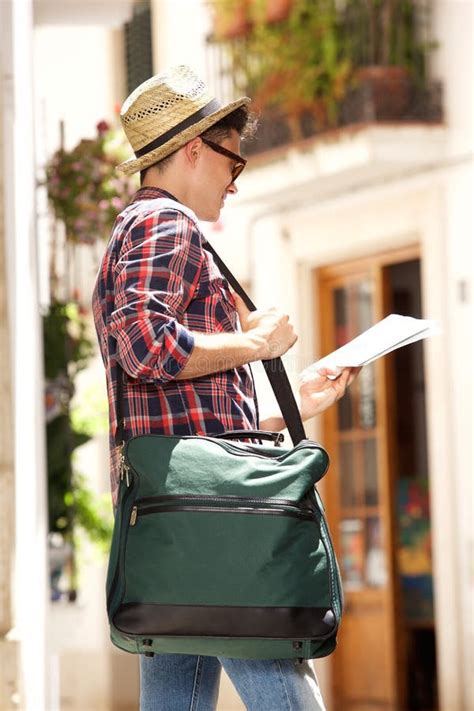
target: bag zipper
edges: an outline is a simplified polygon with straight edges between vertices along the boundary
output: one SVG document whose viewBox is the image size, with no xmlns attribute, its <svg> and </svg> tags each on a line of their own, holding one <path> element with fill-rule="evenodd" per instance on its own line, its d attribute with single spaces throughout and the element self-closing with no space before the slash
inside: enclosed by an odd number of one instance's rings
<svg viewBox="0 0 474 711">
<path fill-rule="evenodd" d="M 214 438 L 209 436 L 195 435 L 184 435 L 178 439 L 196 439 L 209 441 L 220 446 L 234 455 L 239 456 L 251 456 L 263 459 L 267 461 L 282 461 L 293 453 L 297 449 L 303 447 L 307 447 L 311 449 L 317 449 L 327 456 L 326 450 L 321 446 L 308 440 L 303 440 L 297 444 L 294 448 L 287 451 L 274 457 L 267 454 L 260 454 L 252 449 L 252 444 L 246 443 L 242 443 L 250 449 L 247 451 L 237 446 L 236 444 L 229 440 Z M 329 457 L 325 468 L 321 475 L 320 480 L 326 473 L 329 466 Z M 166 437 L 166 435 L 140 435 L 140 437 L 147 436 L 162 436 Z M 134 439 L 132 438 L 127 444 Z"/>
<path fill-rule="evenodd" d="M 249 447 L 249 451 L 245 451 L 229 440 L 220 440 L 215 438 L 203 436 L 199 436 L 198 438 L 217 443 L 225 449 L 236 455 L 247 456 L 253 456 L 267 460 L 282 461 L 288 456 L 292 454 L 296 448 L 307 446 L 309 440 L 304 440 L 298 443 L 294 448 L 283 453 L 275 457 L 262 454 L 250 449 L 252 447 L 252 443 L 241 443 Z M 323 451 L 322 448 L 316 445 L 312 447 Z M 197 437 L 192 435 L 188 438 L 196 438 Z M 183 439 L 187 438 L 189 437 L 184 435 Z"/>
<path fill-rule="evenodd" d="M 321 530 L 323 545 L 325 547 L 330 569 L 330 583 L 335 603 L 336 611 L 336 617 L 340 620 L 342 613 L 344 602 L 344 596 L 340 571 L 336 556 L 331 542 L 329 528 L 324 513 L 324 505 L 317 489 L 314 489 L 311 497 L 313 504 L 318 507 L 321 513 Z"/>
<path fill-rule="evenodd" d="M 237 514 L 289 516 L 304 520 L 314 520 L 314 510 L 291 501 L 285 499 L 253 498 L 234 496 L 167 495 L 167 496 L 148 497 L 137 500 L 131 511 L 130 520 L 130 526 L 136 525 L 138 517 L 144 515 L 173 512 L 183 512 L 228 513 Z"/>
</svg>

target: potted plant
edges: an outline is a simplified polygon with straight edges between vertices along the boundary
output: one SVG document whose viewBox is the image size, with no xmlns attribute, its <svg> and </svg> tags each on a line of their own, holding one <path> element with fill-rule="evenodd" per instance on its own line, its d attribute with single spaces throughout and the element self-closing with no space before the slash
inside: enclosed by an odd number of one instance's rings
<svg viewBox="0 0 474 711">
<path fill-rule="evenodd" d="M 220 39 L 231 39 L 244 36 L 251 30 L 255 12 L 263 11 L 266 22 L 271 23 L 280 22 L 288 17 L 293 0 L 218 0 L 213 5 L 213 25 L 214 35 Z"/>
<path fill-rule="evenodd" d="M 419 36 L 420 16 L 429 10 L 413 0 L 380 0 L 368 3 L 363 0 L 351 0 L 343 10 L 344 22 L 347 28 L 347 49 L 357 68 L 354 73 L 355 83 L 365 96 L 367 104 L 366 110 L 368 117 L 380 120 L 394 120 L 402 118 L 407 112 L 413 85 L 423 83 L 426 78 L 426 53 L 437 45 L 432 42 L 423 42 Z M 424 17 L 424 23 L 428 24 L 428 17 Z"/>
<path fill-rule="evenodd" d="M 231 39 L 245 35 L 250 28 L 250 15 L 249 10 L 251 0 L 217 0 L 213 5 L 213 28 L 214 34 L 219 40 L 227 39 Z"/>
<path fill-rule="evenodd" d="M 287 19 L 293 4 L 293 0 L 265 0 L 265 9 L 266 21 L 269 23 L 280 22 Z"/>
</svg>

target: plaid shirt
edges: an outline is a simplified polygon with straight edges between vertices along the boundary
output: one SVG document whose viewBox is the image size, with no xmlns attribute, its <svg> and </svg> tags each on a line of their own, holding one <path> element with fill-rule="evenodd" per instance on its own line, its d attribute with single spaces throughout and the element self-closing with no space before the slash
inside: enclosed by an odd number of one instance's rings
<svg viewBox="0 0 474 711">
<path fill-rule="evenodd" d="M 234 429 L 254 429 L 258 427 L 257 409 L 252 376 L 249 365 L 189 380 L 175 380 L 189 359 L 194 345 L 193 331 L 206 333 L 237 332 L 240 328 L 232 294 L 228 283 L 215 264 L 212 255 L 203 248 L 204 237 L 197 224 L 174 197 L 156 188 L 140 188 L 132 201 L 119 215 L 102 261 L 93 294 L 93 314 L 106 374 L 109 405 L 112 495 L 115 502 L 119 480 L 119 447 L 115 445 L 116 427 L 117 360 L 125 371 L 123 412 L 125 437 L 147 433 L 187 435 L 192 434 L 214 434 Z M 175 205 L 164 208 L 156 204 L 156 198 L 172 200 Z"/>
</svg>

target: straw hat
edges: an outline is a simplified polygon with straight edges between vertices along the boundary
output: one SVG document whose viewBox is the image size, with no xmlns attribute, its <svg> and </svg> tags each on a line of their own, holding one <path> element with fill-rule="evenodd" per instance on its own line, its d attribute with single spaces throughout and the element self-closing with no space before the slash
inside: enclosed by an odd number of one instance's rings
<svg viewBox="0 0 474 711">
<path fill-rule="evenodd" d="M 231 103 L 223 105 L 212 96 L 204 83 L 189 66 L 181 65 L 162 72 L 152 77 L 136 88 L 124 102 L 120 114 L 123 127 L 136 156 L 120 164 L 117 168 L 128 175 L 144 169 L 166 157 L 189 141 L 202 133 L 234 110 L 250 102 L 249 97 L 243 97 Z"/>
</svg>

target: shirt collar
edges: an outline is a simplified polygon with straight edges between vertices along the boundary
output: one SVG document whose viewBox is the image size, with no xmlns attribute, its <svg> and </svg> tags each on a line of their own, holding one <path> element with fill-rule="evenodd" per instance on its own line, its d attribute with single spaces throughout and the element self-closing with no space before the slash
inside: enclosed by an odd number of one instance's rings
<svg viewBox="0 0 474 711">
<path fill-rule="evenodd" d="M 144 200 L 154 199 L 162 197 L 166 197 L 171 199 L 177 202 L 180 202 L 175 196 L 159 187 L 151 186 L 146 186 L 138 189 L 130 202 L 133 203 Z"/>
</svg>

